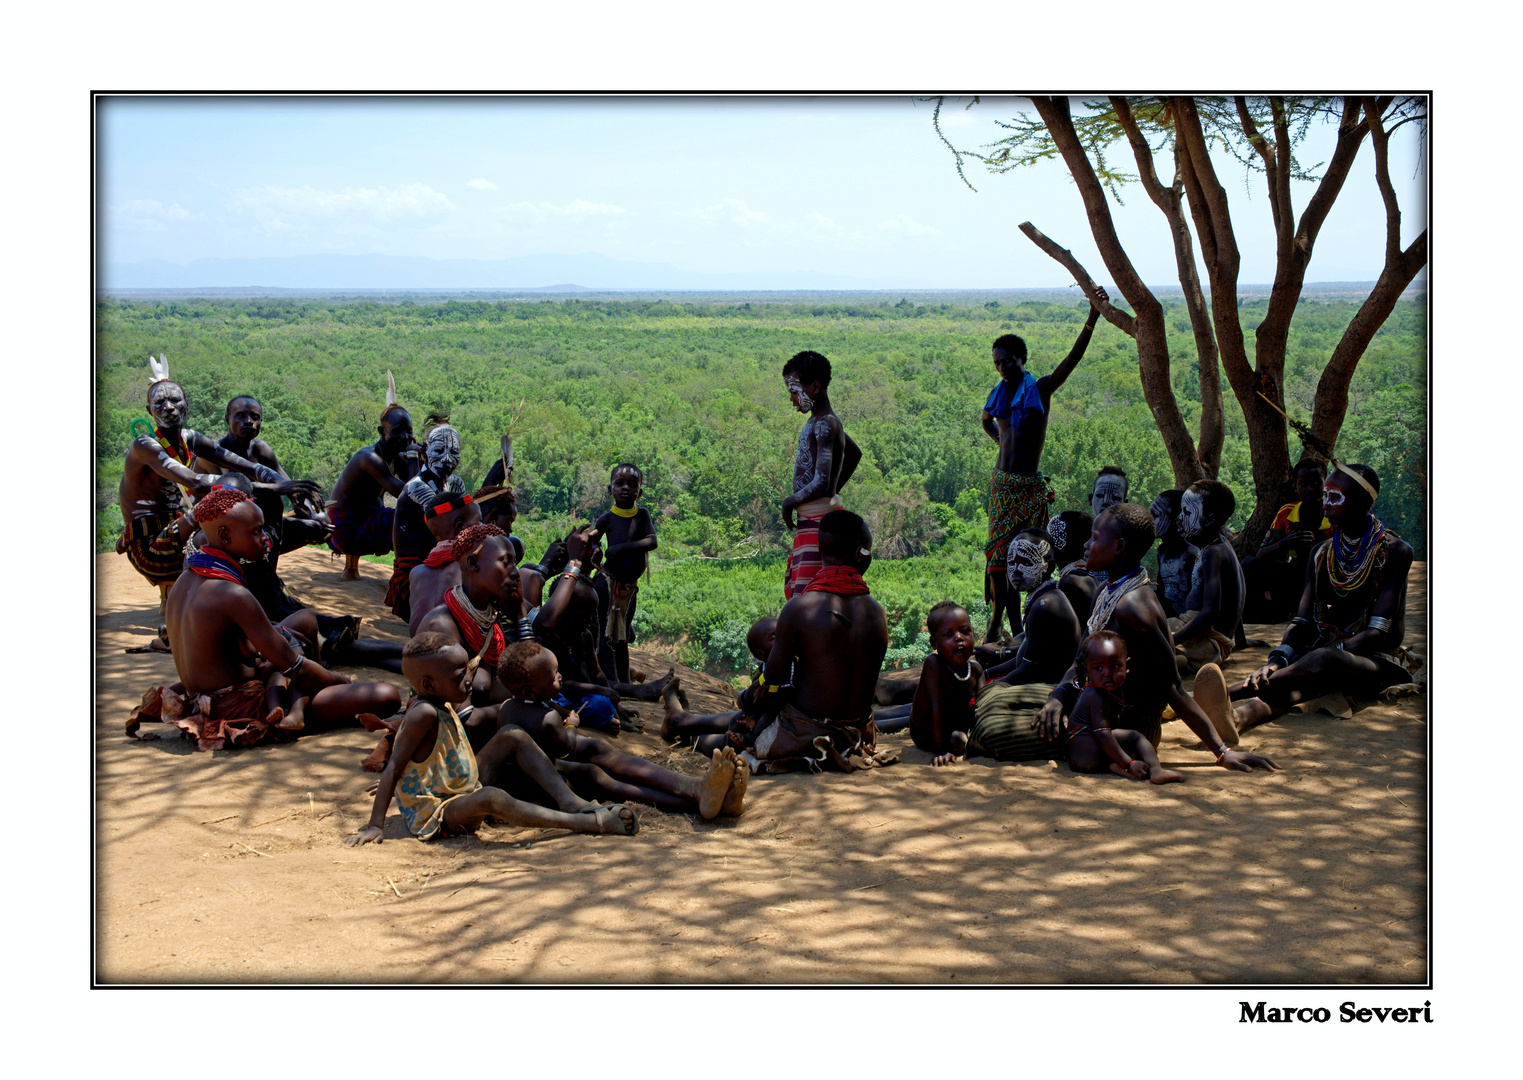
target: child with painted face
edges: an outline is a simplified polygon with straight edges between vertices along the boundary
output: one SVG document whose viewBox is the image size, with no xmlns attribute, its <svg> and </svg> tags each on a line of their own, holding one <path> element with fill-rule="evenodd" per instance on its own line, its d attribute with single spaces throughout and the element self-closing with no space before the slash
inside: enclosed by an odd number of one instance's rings
<svg viewBox="0 0 1523 1080">
<path fill-rule="evenodd" d="M 1123 711 L 1128 659 L 1125 641 L 1113 631 L 1102 630 L 1086 636 L 1080 648 L 1079 662 L 1086 675 L 1087 685 L 1081 693 L 1068 720 L 1067 749 L 1071 767 L 1077 772 L 1096 773 L 1106 768 L 1119 775 L 1160 784 L 1185 781 L 1183 774 L 1162 768 L 1153 745 L 1138 732 L 1112 727 Z"/>
<path fill-rule="evenodd" d="M 1182 495 L 1179 528 L 1183 540 L 1197 549 L 1185 610 L 1168 622 L 1177 648 L 1177 662 L 1182 672 L 1196 675 L 1206 664 L 1223 664 L 1233 651 L 1235 635 L 1241 622 L 1246 589 L 1242 570 L 1232 547 L 1223 531 L 1237 504 L 1230 487 L 1216 480 L 1204 479 L 1193 483 Z"/>
<path fill-rule="evenodd" d="M 402 668 L 416 695 L 394 737 L 390 758 L 379 780 L 369 824 L 358 833 L 344 838 L 346 847 L 381 842 L 386 815 L 394 796 L 409 832 L 421 840 L 468 834 L 488 820 L 519 827 L 565 828 L 575 832 L 632 834 L 638 829 L 632 809 L 626 806 L 598 807 L 575 798 L 557 776 L 553 765 L 522 729 L 503 727 L 482 748 L 479 764 L 455 707 L 469 700 L 476 665 L 464 648 L 442 633 L 428 632 L 412 638 L 403 651 Z M 579 811 L 554 810 L 516 799 L 500 788 L 482 785 L 483 774 L 492 780 L 511 757 L 529 774 L 540 773 Z"/>
<path fill-rule="evenodd" d="M 920 680 L 911 706 L 910 733 L 916 746 L 934 755 L 931 764 L 937 766 L 950 764 L 966 752 L 967 733 L 973 726 L 977 692 L 983 681 L 983 670 L 973 657 L 975 638 L 969 612 L 949 600 L 932 606 L 926 620 L 933 650 L 922 666 Z"/>
<path fill-rule="evenodd" d="M 635 612 L 640 574 L 647 572 L 649 553 L 657 548 L 656 530 L 647 510 L 636 505 L 643 488 L 643 472 L 632 463 L 621 463 L 612 470 L 608 493 L 614 505 L 595 522 L 594 530 L 608 541 L 602 570 L 609 578 L 609 609 L 604 633 L 612 651 L 614 671 L 609 672 L 615 681 L 629 683 L 629 641 Z"/>
</svg>

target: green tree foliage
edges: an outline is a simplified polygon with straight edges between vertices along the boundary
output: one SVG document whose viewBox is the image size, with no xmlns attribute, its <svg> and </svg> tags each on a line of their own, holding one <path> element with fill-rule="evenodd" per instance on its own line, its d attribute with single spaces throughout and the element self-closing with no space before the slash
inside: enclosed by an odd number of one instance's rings
<svg viewBox="0 0 1523 1080">
<path fill-rule="evenodd" d="M 331 487 L 351 453 L 374 438 L 389 368 L 417 424 L 432 409 L 446 411 L 464 436 L 461 474 L 475 486 L 496 458 L 499 434 L 526 398 L 514 445 L 522 516 L 517 529 L 535 558 L 551 539 L 606 508 L 609 468 L 623 459 L 640 463 L 662 543 L 637 608 L 636 636 L 685 643 L 685 657 L 722 671 L 745 667 L 744 627 L 780 607 L 787 546 L 777 508 L 789 486 L 800 416 L 790 408 L 779 373 L 789 355 L 809 347 L 827 354 L 835 369 L 831 400 L 865 456 L 843 499 L 873 527 L 878 557 L 869 582 L 889 613 L 895 658 L 912 663 L 926 609 L 943 598 L 980 608 L 988 480 L 996 448 L 979 427 L 980 409 L 996 378 L 988 350 L 994 337 L 1013 330 L 1027 339 L 1035 374 L 1048 372 L 1071 346 L 1088 308 L 1070 292 L 1054 291 L 1037 300 L 924 304 L 875 298 L 839 303 L 617 301 L 385 303 L 312 300 L 101 302 L 98 308 L 97 435 L 98 550 L 108 550 L 120 527 L 116 498 L 130 421 L 146 413 L 147 355 L 164 350 L 189 399 L 192 426 L 218 438 L 227 400 L 252 392 L 265 406 L 265 433 L 289 473 Z M 1126 467 L 1138 502 L 1173 484 L 1168 457 L 1141 393 L 1133 342 L 1103 325 L 1080 367 L 1054 401 L 1043 468 L 1054 478 L 1057 510 L 1085 506 L 1092 478 L 1105 463 Z M 1382 476 L 1382 518 L 1425 552 L 1425 327 L 1422 302 L 1403 302 L 1372 343 L 1353 380 L 1340 455 L 1372 464 Z M 1337 338 L 1359 304 L 1355 298 L 1304 300 L 1287 355 L 1286 399 L 1293 415 L 1308 415 L 1327 342 Z M 1222 475 L 1247 505 L 1252 487 L 1243 419 L 1229 398 Z M 1199 405 L 1191 370 L 1179 369 L 1176 390 L 1188 421 Z M 1262 316 L 1263 300 L 1244 300 L 1244 326 Z M 1182 348 L 1190 338 L 1188 318 L 1174 313 Z"/>
</svg>

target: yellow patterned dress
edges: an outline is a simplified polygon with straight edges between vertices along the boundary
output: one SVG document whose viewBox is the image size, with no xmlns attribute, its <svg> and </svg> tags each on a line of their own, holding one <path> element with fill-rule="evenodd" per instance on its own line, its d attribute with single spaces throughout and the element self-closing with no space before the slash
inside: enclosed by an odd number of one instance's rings
<svg viewBox="0 0 1523 1080">
<path fill-rule="evenodd" d="M 445 715 L 440 715 L 433 751 L 423 763 L 408 761 L 394 793 L 398 807 L 411 832 L 420 840 L 432 839 L 444 827 L 444 806 L 453 798 L 474 793 L 481 788 L 477 763 L 460 719 L 449 703 L 442 703 Z"/>
</svg>

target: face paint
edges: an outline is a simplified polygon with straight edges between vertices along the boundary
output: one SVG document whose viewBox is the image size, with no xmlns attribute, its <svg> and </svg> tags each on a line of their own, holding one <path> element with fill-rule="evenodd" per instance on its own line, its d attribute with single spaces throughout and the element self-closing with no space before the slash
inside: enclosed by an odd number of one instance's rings
<svg viewBox="0 0 1523 1080">
<path fill-rule="evenodd" d="M 148 406 L 150 413 L 159 426 L 172 428 L 179 427 L 184 421 L 188 412 L 183 390 L 176 383 L 162 382 L 154 386 L 150 394 Z"/>
<path fill-rule="evenodd" d="M 1058 518 L 1054 518 L 1048 522 L 1047 531 L 1052 539 L 1057 550 L 1064 550 L 1067 546 L 1067 523 Z"/>
<path fill-rule="evenodd" d="M 1052 547 L 1047 541 L 1018 536 L 1011 541 L 1007 557 L 1007 579 L 1012 586 L 1028 593 L 1034 591 L 1048 578 L 1051 569 Z"/>
<path fill-rule="evenodd" d="M 1152 503 L 1150 510 L 1155 524 L 1155 536 L 1162 539 L 1169 531 L 1171 520 L 1171 508 L 1169 502 L 1161 496 Z"/>
<path fill-rule="evenodd" d="M 1203 496 L 1195 492 L 1188 491 L 1183 495 L 1180 519 L 1180 533 L 1187 542 L 1194 543 L 1207 539 L 1207 524 Z"/>
<path fill-rule="evenodd" d="M 1097 517 L 1101 511 L 1126 500 L 1126 480 L 1114 474 L 1108 474 L 1098 478 L 1095 482 L 1090 500 L 1093 514 Z"/>
<path fill-rule="evenodd" d="M 802 383 L 796 375 L 785 376 L 785 384 L 800 411 L 807 412 L 811 410 L 815 400 L 805 392 Z"/>
<path fill-rule="evenodd" d="M 427 437 L 425 447 L 425 459 L 428 469 L 437 477 L 446 477 L 452 474 L 459 464 L 461 449 L 460 437 L 456 429 L 448 425 L 439 425 L 430 431 Z"/>
<path fill-rule="evenodd" d="M 1329 510 L 1342 507 L 1345 501 L 1344 492 L 1330 480 L 1323 483 L 1323 508 Z"/>
</svg>

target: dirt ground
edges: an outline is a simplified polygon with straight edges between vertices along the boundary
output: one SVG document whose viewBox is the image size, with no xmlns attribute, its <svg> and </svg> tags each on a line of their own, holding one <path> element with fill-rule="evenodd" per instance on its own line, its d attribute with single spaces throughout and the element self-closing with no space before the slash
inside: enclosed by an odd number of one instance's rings
<svg viewBox="0 0 1523 1080">
<path fill-rule="evenodd" d="M 1019 983 L 1426 982 L 1426 695 L 1360 709 L 1353 719 L 1297 714 L 1249 733 L 1243 746 L 1275 757 L 1283 772 L 1247 775 L 1221 771 L 1182 724 L 1165 724 L 1162 761 L 1187 773 L 1187 783 L 1158 788 L 1115 777 L 1075 776 L 1065 764 L 970 761 L 935 771 L 904 737 L 883 740 L 904 749 L 904 763 L 865 774 L 755 778 L 744 815 L 711 822 L 639 808 L 640 834 L 626 839 L 486 827 L 475 837 L 417 843 L 391 811 L 384 844 L 351 850 L 339 842 L 368 818 L 373 777 L 358 767 L 377 737 L 358 728 L 304 737 L 291 744 L 204 754 L 179 737 L 144 743 L 124 737 L 123 722 L 146 688 L 176 679 L 167 656 L 123 654 L 157 627 L 157 593 L 117 555 L 97 556 L 96 711 L 96 976 L 103 983 L 210 982 Z M 403 640 L 405 628 L 382 607 L 387 568 L 363 563 L 361 582 L 339 582 L 340 561 L 311 548 L 281 559 L 289 587 L 324 613 L 364 615 L 364 633 Z M 701 762 L 649 735 L 623 735 L 621 748 L 692 772 Z M 682 669 L 696 711 L 728 708 L 724 684 Z M 1408 635 L 1422 635 L 1426 613 L 1426 567 L 1413 567 Z M 1263 662 L 1260 647 L 1232 657 L 1229 680 Z M 635 664 L 658 676 L 668 664 L 634 649 Z M 659 727 L 660 706 L 637 706 L 652 732 Z M 402 679 L 369 669 L 342 669 L 359 678 Z M 1275 627 L 1249 628 L 1249 635 L 1279 640 Z"/>
</svg>

